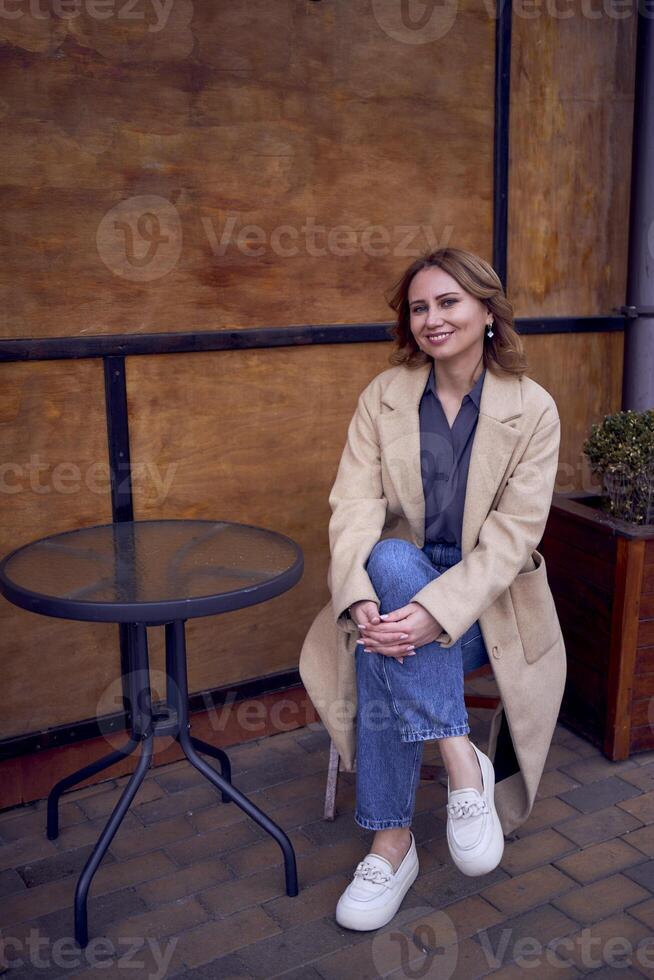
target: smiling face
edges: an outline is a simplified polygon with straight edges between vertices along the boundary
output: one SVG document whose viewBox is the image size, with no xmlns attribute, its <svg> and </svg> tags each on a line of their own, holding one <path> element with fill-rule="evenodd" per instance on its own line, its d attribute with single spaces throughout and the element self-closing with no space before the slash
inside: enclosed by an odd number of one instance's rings
<svg viewBox="0 0 654 980">
<path fill-rule="evenodd" d="M 437 360 L 459 359 L 466 363 L 475 364 L 483 355 L 484 331 L 491 318 L 490 312 L 483 302 L 465 291 L 451 275 L 438 267 L 429 267 L 419 271 L 412 279 L 408 294 L 411 331 L 419 348 Z"/>
</svg>

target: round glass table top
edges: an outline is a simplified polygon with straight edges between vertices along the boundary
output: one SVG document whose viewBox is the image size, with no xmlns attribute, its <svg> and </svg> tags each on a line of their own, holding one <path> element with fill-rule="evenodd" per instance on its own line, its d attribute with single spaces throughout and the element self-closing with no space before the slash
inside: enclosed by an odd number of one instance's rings
<svg viewBox="0 0 654 980">
<path fill-rule="evenodd" d="M 41 614 L 78 620 L 116 622 L 162 622 L 234 610 L 266 600 L 290 589 L 303 575 L 303 556 L 300 547 L 287 536 L 264 528 L 224 521 L 174 519 L 120 522 L 83 528 L 46 537 L 16 549 L 0 561 L 0 592 L 14 604 Z"/>
</svg>

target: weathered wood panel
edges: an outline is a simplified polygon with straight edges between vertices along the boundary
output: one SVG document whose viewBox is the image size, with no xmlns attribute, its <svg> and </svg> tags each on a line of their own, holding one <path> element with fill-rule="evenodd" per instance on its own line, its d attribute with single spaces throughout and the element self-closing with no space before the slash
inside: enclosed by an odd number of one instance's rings
<svg viewBox="0 0 654 980">
<path fill-rule="evenodd" d="M 586 315 L 609 312 L 624 302 L 627 255 L 635 56 L 636 18 L 634 10 L 617 20 L 606 7 L 589 15 L 589 8 L 573 2 L 563 16 L 553 16 L 546 6 L 530 9 L 529 15 L 512 17 L 509 227 L 509 286 L 518 315 Z M 571 355 L 571 368 L 581 364 Z"/>
<path fill-rule="evenodd" d="M 1 502 L 0 555 L 42 536 L 111 520 L 102 364 L 96 361 L 7 364 L 0 366 L 0 417 Z M 0 663 L 2 675 L 2 711 L 0 715 L 0 739 L 95 716 L 98 700 L 119 672 L 118 630 L 110 624 L 76 623 L 26 612 L 0 596 Z"/>
<path fill-rule="evenodd" d="M 0 35 L 10 43 L 0 51 L 5 169 L 0 200 L 14 235 L 0 255 L 6 294 L 0 312 L 0 337 L 220 329 L 305 323 L 358 322 L 389 316 L 382 289 L 424 248 L 456 242 L 486 254 L 491 240 L 495 22 L 480 3 L 464 0 L 455 10 L 436 6 L 432 17 L 446 19 L 426 43 L 415 43 L 416 33 L 402 27 L 396 2 L 313 3 L 308 0 L 253 0 L 247 3 L 179 0 L 163 24 L 118 14 L 97 21 L 81 3 L 75 18 L 32 17 L 27 2 L 20 18 L 0 20 Z"/>
<path fill-rule="evenodd" d="M 600 333 L 554 334 L 527 338 L 527 349 L 532 366 L 532 376 L 548 390 L 556 399 L 562 423 L 560 452 L 556 486 L 558 492 L 571 492 L 577 489 L 591 490 L 599 489 L 598 481 L 592 474 L 582 448 L 593 423 L 601 420 L 605 414 L 617 411 L 621 408 L 624 336 L 621 332 Z"/>
</svg>

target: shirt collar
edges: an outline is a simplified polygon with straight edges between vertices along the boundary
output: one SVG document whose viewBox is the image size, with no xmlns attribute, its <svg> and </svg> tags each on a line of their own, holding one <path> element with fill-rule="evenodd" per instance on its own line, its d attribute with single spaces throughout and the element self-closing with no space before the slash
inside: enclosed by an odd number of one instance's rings
<svg viewBox="0 0 654 980">
<path fill-rule="evenodd" d="M 471 390 L 467 394 L 479 410 L 483 385 L 486 372 L 486 367 L 484 367 L 480 376 Z M 437 391 L 436 387 L 434 365 L 432 364 L 429 375 L 427 384 L 427 388 L 437 397 Z"/>
</svg>

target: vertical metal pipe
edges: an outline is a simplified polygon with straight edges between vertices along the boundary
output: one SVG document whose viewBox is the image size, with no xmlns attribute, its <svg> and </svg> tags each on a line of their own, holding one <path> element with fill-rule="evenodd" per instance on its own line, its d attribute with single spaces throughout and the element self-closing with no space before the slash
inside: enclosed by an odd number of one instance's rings
<svg viewBox="0 0 654 980">
<path fill-rule="evenodd" d="M 507 292 L 508 285 L 507 281 L 508 269 L 508 224 L 510 81 L 512 30 L 512 0 L 505 0 L 500 5 L 500 12 L 496 21 L 495 42 L 495 105 L 493 161 L 493 231 L 492 264 Z"/>
<path fill-rule="evenodd" d="M 103 358 L 105 391 L 105 403 L 108 455 L 111 490 L 112 516 L 114 522 L 134 520 L 132 492 L 129 432 L 129 420 L 125 356 L 107 356 Z M 128 686 L 126 678 L 129 671 L 128 628 L 126 624 L 118 624 L 118 631 L 120 653 L 123 705 L 125 711 L 129 697 Z"/>
<path fill-rule="evenodd" d="M 643 411 L 654 407 L 654 19 L 639 12 L 638 16 L 630 213 L 628 274 L 627 279 L 627 307 L 634 308 L 626 320 L 622 404 L 622 410 Z"/>
</svg>

